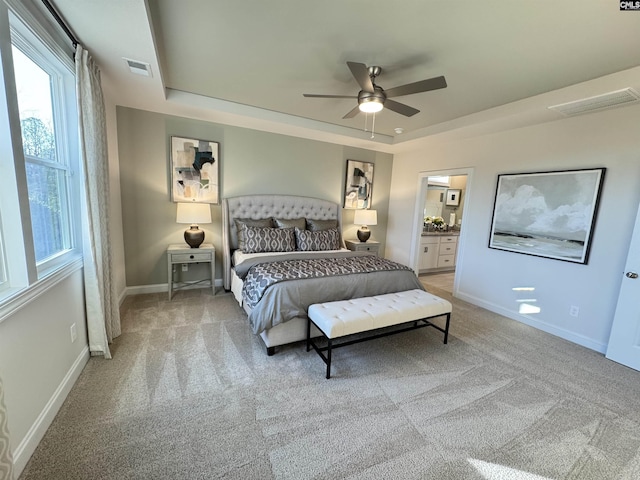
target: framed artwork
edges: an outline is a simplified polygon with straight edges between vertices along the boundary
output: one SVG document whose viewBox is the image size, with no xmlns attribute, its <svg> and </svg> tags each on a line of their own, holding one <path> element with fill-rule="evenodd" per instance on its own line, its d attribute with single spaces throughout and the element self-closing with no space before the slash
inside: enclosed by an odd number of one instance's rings
<svg viewBox="0 0 640 480">
<path fill-rule="evenodd" d="M 171 136 L 171 198 L 173 202 L 189 202 L 219 204 L 219 143 L 210 141 L 175 136 Z"/>
<path fill-rule="evenodd" d="M 446 194 L 446 196 L 445 205 L 450 206 L 459 206 L 460 203 L 461 189 L 447 189 Z"/>
<path fill-rule="evenodd" d="M 496 194 L 489 243 L 490 248 L 583 264 L 587 264 L 601 190 L 606 168 L 517 174 L 506 174 L 498 175 Z"/>
<path fill-rule="evenodd" d="M 374 164 L 369 162 L 363 162 L 352 160 L 347 160 L 347 164 L 345 185 L 344 208 L 351 209 L 366 209 L 371 207 L 374 168 Z"/>
</svg>

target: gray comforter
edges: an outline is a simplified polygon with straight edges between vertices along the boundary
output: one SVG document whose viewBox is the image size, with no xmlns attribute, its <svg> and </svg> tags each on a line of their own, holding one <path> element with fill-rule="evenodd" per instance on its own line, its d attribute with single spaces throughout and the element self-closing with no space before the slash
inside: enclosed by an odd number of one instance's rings
<svg viewBox="0 0 640 480">
<path fill-rule="evenodd" d="M 251 290 L 251 302 L 254 306 L 249 313 L 249 320 L 252 330 L 256 334 L 297 317 L 306 317 L 308 307 L 313 304 L 375 295 L 423 288 L 414 272 L 407 267 L 384 259 L 367 255 L 367 261 L 363 262 L 335 261 L 338 266 L 331 271 L 313 272 L 305 272 L 300 279 L 298 273 L 287 273 L 288 269 L 282 267 L 287 263 L 273 262 L 274 274 L 268 274 L 268 265 L 257 263 L 259 271 L 257 275 L 249 269 L 243 290 Z M 370 267 L 364 271 L 359 267 L 351 269 L 356 273 L 347 272 L 350 263 L 365 263 Z M 347 252 L 342 257 L 363 257 L 361 253 Z M 268 282 L 268 286 L 256 286 L 255 282 Z M 267 277 L 271 276 L 276 277 L 276 281 Z M 260 290 L 256 297 L 255 290 Z"/>
</svg>

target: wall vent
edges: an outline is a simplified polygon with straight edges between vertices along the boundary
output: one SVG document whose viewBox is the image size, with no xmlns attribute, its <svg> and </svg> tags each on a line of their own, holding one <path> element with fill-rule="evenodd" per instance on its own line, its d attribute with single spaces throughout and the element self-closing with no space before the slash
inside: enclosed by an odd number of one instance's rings
<svg viewBox="0 0 640 480">
<path fill-rule="evenodd" d="M 631 88 L 624 89 L 584 99 L 548 107 L 548 109 L 555 111 L 565 116 L 573 116 L 582 114 L 636 103 L 640 103 L 640 96 L 636 91 Z"/>
<path fill-rule="evenodd" d="M 130 71 L 135 74 L 150 77 L 152 76 L 150 66 L 148 63 L 130 59 L 123 57 Z"/>
</svg>

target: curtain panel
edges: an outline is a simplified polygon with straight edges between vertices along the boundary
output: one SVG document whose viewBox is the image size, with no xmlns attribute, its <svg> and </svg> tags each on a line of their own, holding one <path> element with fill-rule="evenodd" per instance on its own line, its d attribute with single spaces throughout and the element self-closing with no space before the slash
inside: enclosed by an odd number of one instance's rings
<svg viewBox="0 0 640 480">
<path fill-rule="evenodd" d="M 90 352 L 94 355 L 102 355 L 106 358 L 111 358 L 109 343 L 121 333 L 118 301 L 112 277 L 112 268 L 109 220 L 109 179 L 106 125 L 106 116 L 99 69 L 87 51 L 78 44 L 75 57 L 78 111 L 79 119 L 80 151 L 84 169 L 84 184 L 86 203 L 84 215 L 86 224 L 83 229 L 84 272 L 87 320 Z"/>
<path fill-rule="evenodd" d="M 4 390 L 2 380 L 0 377 L 0 480 L 13 480 L 13 467 L 11 450 L 10 445 L 10 441 L 8 429 L 7 414 L 6 408 L 4 402 Z"/>
</svg>

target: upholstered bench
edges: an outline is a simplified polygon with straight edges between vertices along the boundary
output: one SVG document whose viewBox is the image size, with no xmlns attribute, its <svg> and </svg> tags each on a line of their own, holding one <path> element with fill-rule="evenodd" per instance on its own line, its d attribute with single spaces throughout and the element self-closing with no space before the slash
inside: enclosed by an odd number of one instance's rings
<svg viewBox="0 0 640 480">
<path fill-rule="evenodd" d="M 307 335 L 307 352 L 313 347 L 327 365 L 326 378 L 330 379 L 331 359 L 332 349 L 401 332 L 430 326 L 444 333 L 444 343 L 447 343 L 452 306 L 450 302 L 420 289 L 400 292 L 311 305 L 308 310 Z M 311 323 L 319 329 L 328 344 L 321 348 L 311 337 Z M 333 339 L 363 333 L 371 331 L 371 335 L 367 335 L 335 344 Z M 445 329 L 433 324 L 429 320 L 433 318 L 447 315 Z M 412 325 L 404 328 L 391 330 L 386 327 L 412 323 Z"/>
</svg>

